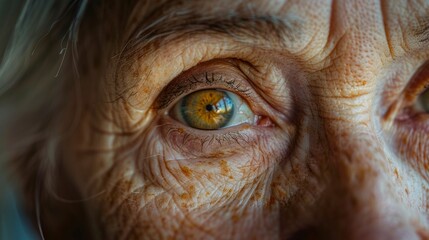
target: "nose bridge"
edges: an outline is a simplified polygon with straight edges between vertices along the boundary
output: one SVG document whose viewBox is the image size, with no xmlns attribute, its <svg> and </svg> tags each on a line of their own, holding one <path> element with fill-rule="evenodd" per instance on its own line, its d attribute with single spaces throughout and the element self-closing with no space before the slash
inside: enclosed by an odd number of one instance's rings
<svg viewBox="0 0 429 240">
<path fill-rule="evenodd" d="M 383 149 L 382 144 L 372 127 L 366 124 L 351 121 L 347 122 L 340 122 L 333 120 L 324 120 L 326 141 L 328 152 L 326 162 L 329 174 L 328 181 L 331 181 L 330 186 L 335 189 L 336 195 L 350 198 L 351 203 L 358 203 L 360 198 L 372 199 L 376 199 L 381 187 L 388 177 L 388 167 L 389 161 Z M 361 195 L 365 192 L 365 196 Z"/>
<path fill-rule="evenodd" d="M 383 149 L 383 144 L 376 135 L 376 131 L 372 127 L 362 123 L 349 121 L 348 123 L 327 123 L 325 119 L 326 142 L 329 154 L 328 155 L 327 164 L 333 177 L 343 180 L 338 182 L 339 188 L 342 184 L 346 187 L 352 186 L 356 189 L 368 187 L 374 188 L 376 183 L 382 181 L 386 177 L 387 167 L 390 161 Z M 372 182 L 369 186 L 365 186 L 368 182 Z"/>
<path fill-rule="evenodd" d="M 390 178 L 389 173 L 389 160 L 383 150 L 380 142 L 368 127 L 357 126 L 355 125 L 347 126 L 340 126 L 336 125 L 327 130 L 328 158 L 326 162 L 329 174 L 327 181 L 329 182 L 330 190 L 329 197 L 338 201 L 342 201 L 342 205 L 346 205 L 348 209 L 364 209 L 370 206 L 369 203 L 377 204 L 379 200 L 390 194 L 388 187 Z"/>
<path fill-rule="evenodd" d="M 318 117 L 322 124 L 321 134 L 325 136 L 326 143 L 320 143 L 327 153 L 324 160 L 327 169 L 326 173 L 327 189 L 325 193 L 321 220 L 327 217 L 331 220 L 325 222 L 335 226 L 323 226 L 331 238 L 364 239 L 402 239 L 406 236 L 408 240 L 416 238 L 414 232 L 407 219 L 404 219 L 403 213 L 394 190 L 395 184 L 399 184 L 392 171 L 396 162 L 387 154 L 385 142 L 379 134 L 380 130 L 374 113 L 377 84 L 377 73 L 381 63 L 376 60 L 380 53 L 372 44 L 363 45 L 359 44 L 362 39 L 359 32 L 354 34 L 345 33 L 339 41 L 334 52 L 330 55 L 332 64 L 329 68 L 322 70 L 320 83 L 325 87 L 312 89 L 313 96 L 317 99 Z"/>
<path fill-rule="evenodd" d="M 384 42 L 376 39 L 384 36 L 383 34 L 367 35 L 368 31 L 374 32 L 377 28 L 374 26 L 381 21 L 376 13 L 381 10 L 379 8 L 369 9 L 357 9 L 362 11 L 375 12 L 364 19 L 351 17 L 343 21 L 336 21 L 340 24 L 332 30 L 329 41 L 335 43 L 326 58 L 331 63 L 328 67 L 321 70 L 314 82 L 323 87 L 310 88 L 311 93 L 317 102 L 318 120 L 322 122 L 321 134 L 325 136 L 326 142 L 320 144 L 327 150 L 326 165 L 329 175 L 328 179 L 331 190 L 330 197 L 334 196 L 345 207 L 343 214 L 348 214 L 346 210 L 359 209 L 364 210 L 376 205 L 390 193 L 390 184 L 395 180 L 390 173 L 393 162 L 386 153 L 383 139 L 378 134 L 380 128 L 374 115 L 378 73 L 383 64 L 380 60 L 380 56 L 384 54 L 385 49 L 380 47 L 375 43 Z M 351 0 L 348 4 L 340 2 L 333 5 L 348 12 L 356 2 Z"/>
<path fill-rule="evenodd" d="M 376 28 L 376 24 L 383 26 L 380 14 L 373 13 L 366 18 L 340 18 L 347 15 L 338 15 L 331 31 L 329 35 L 326 54 L 323 58 L 330 64 L 314 74 L 314 78 L 310 79 L 309 89 L 313 104 L 311 108 L 314 118 L 313 120 L 321 123 L 318 132 L 325 141 L 316 143 L 326 154 L 319 157 L 319 164 L 326 169 L 325 173 L 326 188 L 320 201 L 319 215 L 320 227 L 329 239 L 419 239 L 417 234 L 395 188 L 401 184 L 395 175 L 394 169 L 399 167 L 399 162 L 388 153 L 386 142 L 382 136 L 375 113 L 376 107 L 377 89 L 379 73 L 385 63 L 381 59 L 388 51 L 383 40 L 384 35 L 381 28 Z M 337 2 L 333 6 L 347 10 L 355 9 L 345 5 L 346 2 Z M 378 12 L 380 8 L 366 9 L 370 12 Z M 350 1 L 349 3 L 357 3 L 357 1 Z"/>
<path fill-rule="evenodd" d="M 332 238 L 365 239 L 418 239 L 412 226 L 394 191 L 394 186 L 399 184 L 392 169 L 395 168 L 395 163 L 386 153 L 383 142 L 378 136 L 371 125 L 360 123 L 329 121 L 325 121 L 325 126 L 328 154 L 326 161 L 328 172 L 327 180 L 328 186 L 323 199 L 325 207 L 321 214 L 324 219 L 328 215 L 330 226 L 323 226 Z"/>
</svg>

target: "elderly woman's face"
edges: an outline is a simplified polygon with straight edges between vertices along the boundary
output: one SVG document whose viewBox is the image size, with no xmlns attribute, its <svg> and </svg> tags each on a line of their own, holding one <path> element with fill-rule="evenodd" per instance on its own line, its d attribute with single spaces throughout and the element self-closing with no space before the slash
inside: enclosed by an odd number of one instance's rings
<svg viewBox="0 0 429 240">
<path fill-rule="evenodd" d="M 96 82 L 84 97 L 97 100 L 86 107 L 79 128 L 68 143 L 71 150 L 66 161 L 67 168 L 82 195 L 95 228 L 102 232 L 103 239 L 268 239 L 301 238 L 376 239 L 415 239 L 428 236 L 429 156 L 429 93 L 425 89 L 429 82 L 429 4 L 422 1 L 319 1 L 296 1 L 186 1 L 179 4 L 169 2 L 159 10 L 138 3 L 129 15 L 125 25 L 92 27 L 103 29 L 106 36 L 118 35 L 123 39 L 98 42 L 87 32 L 87 41 L 112 54 L 102 60 L 109 63 L 92 66 L 82 73 L 83 82 Z M 104 18 L 115 18 L 113 9 Z"/>
</svg>

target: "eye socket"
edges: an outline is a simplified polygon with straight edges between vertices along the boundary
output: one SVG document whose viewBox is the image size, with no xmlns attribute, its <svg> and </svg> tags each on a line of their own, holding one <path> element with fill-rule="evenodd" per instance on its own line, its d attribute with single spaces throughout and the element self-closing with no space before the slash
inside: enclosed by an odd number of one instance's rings
<svg viewBox="0 0 429 240">
<path fill-rule="evenodd" d="M 422 112 L 429 113 L 429 87 L 427 87 L 424 92 L 419 95 L 415 104 L 415 107 L 417 111 Z"/>
<path fill-rule="evenodd" d="M 218 130 L 218 129 L 230 127 L 245 123 L 253 124 L 255 120 L 255 115 L 249 107 L 241 97 L 229 91 L 218 89 L 204 89 L 189 94 L 183 97 L 175 104 L 170 112 L 170 116 L 180 122 L 192 128 L 204 130 Z"/>
</svg>

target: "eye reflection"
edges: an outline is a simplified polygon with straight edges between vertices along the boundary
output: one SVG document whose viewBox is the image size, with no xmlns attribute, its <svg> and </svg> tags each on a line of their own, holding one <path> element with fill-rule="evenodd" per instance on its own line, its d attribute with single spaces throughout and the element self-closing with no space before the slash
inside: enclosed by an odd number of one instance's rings
<svg viewBox="0 0 429 240">
<path fill-rule="evenodd" d="M 205 89 L 188 94 L 177 102 L 174 106 L 171 113 L 172 117 L 190 127 L 203 130 L 214 130 L 237 125 L 244 123 L 253 123 L 254 119 L 254 115 L 246 103 L 238 96 L 232 92 L 215 89 Z"/>
</svg>

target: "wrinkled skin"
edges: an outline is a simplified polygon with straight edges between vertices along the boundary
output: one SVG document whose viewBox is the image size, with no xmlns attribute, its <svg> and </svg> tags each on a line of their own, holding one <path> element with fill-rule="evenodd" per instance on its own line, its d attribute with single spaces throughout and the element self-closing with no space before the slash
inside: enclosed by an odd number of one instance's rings
<svg viewBox="0 0 429 240">
<path fill-rule="evenodd" d="M 118 13 L 125 8 L 106 7 L 96 10 L 104 13 L 103 20 L 87 17 L 84 21 L 80 36 L 81 56 L 81 65 L 90 65 L 81 71 L 84 110 L 77 131 L 66 141 L 64 164 L 67 174 L 83 199 L 93 227 L 91 231 L 103 239 L 287 239 L 291 238 L 340 239 L 429 239 L 428 209 L 429 113 L 414 113 L 411 109 L 420 91 L 413 91 L 411 82 L 420 66 L 429 59 L 428 29 L 429 3 L 422 1 L 288 1 L 255 1 L 233 2 L 187 1 L 178 5 L 168 1 L 161 12 L 155 3 L 130 7 L 128 13 Z M 243 97 L 260 120 L 252 124 L 245 124 L 214 131 L 198 131 L 174 120 L 166 112 L 182 95 L 175 95 L 174 87 L 193 76 L 207 73 L 236 79 L 251 93 Z M 215 30 L 189 24 L 202 18 L 208 21 L 226 21 L 224 29 Z M 160 24 L 150 25 L 159 17 L 188 8 L 173 21 L 164 18 Z M 134 45 L 133 38 L 138 31 L 156 32 Z M 270 17 L 277 20 L 277 26 L 265 22 Z M 179 21 L 190 13 L 186 24 Z M 215 83 L 216 88 L 226 88 L 221 84 Z M 111 24 L 120 18 L 122 24 Z M 208 88 L 202 84 L 194 89 Z"/>
</svg>

